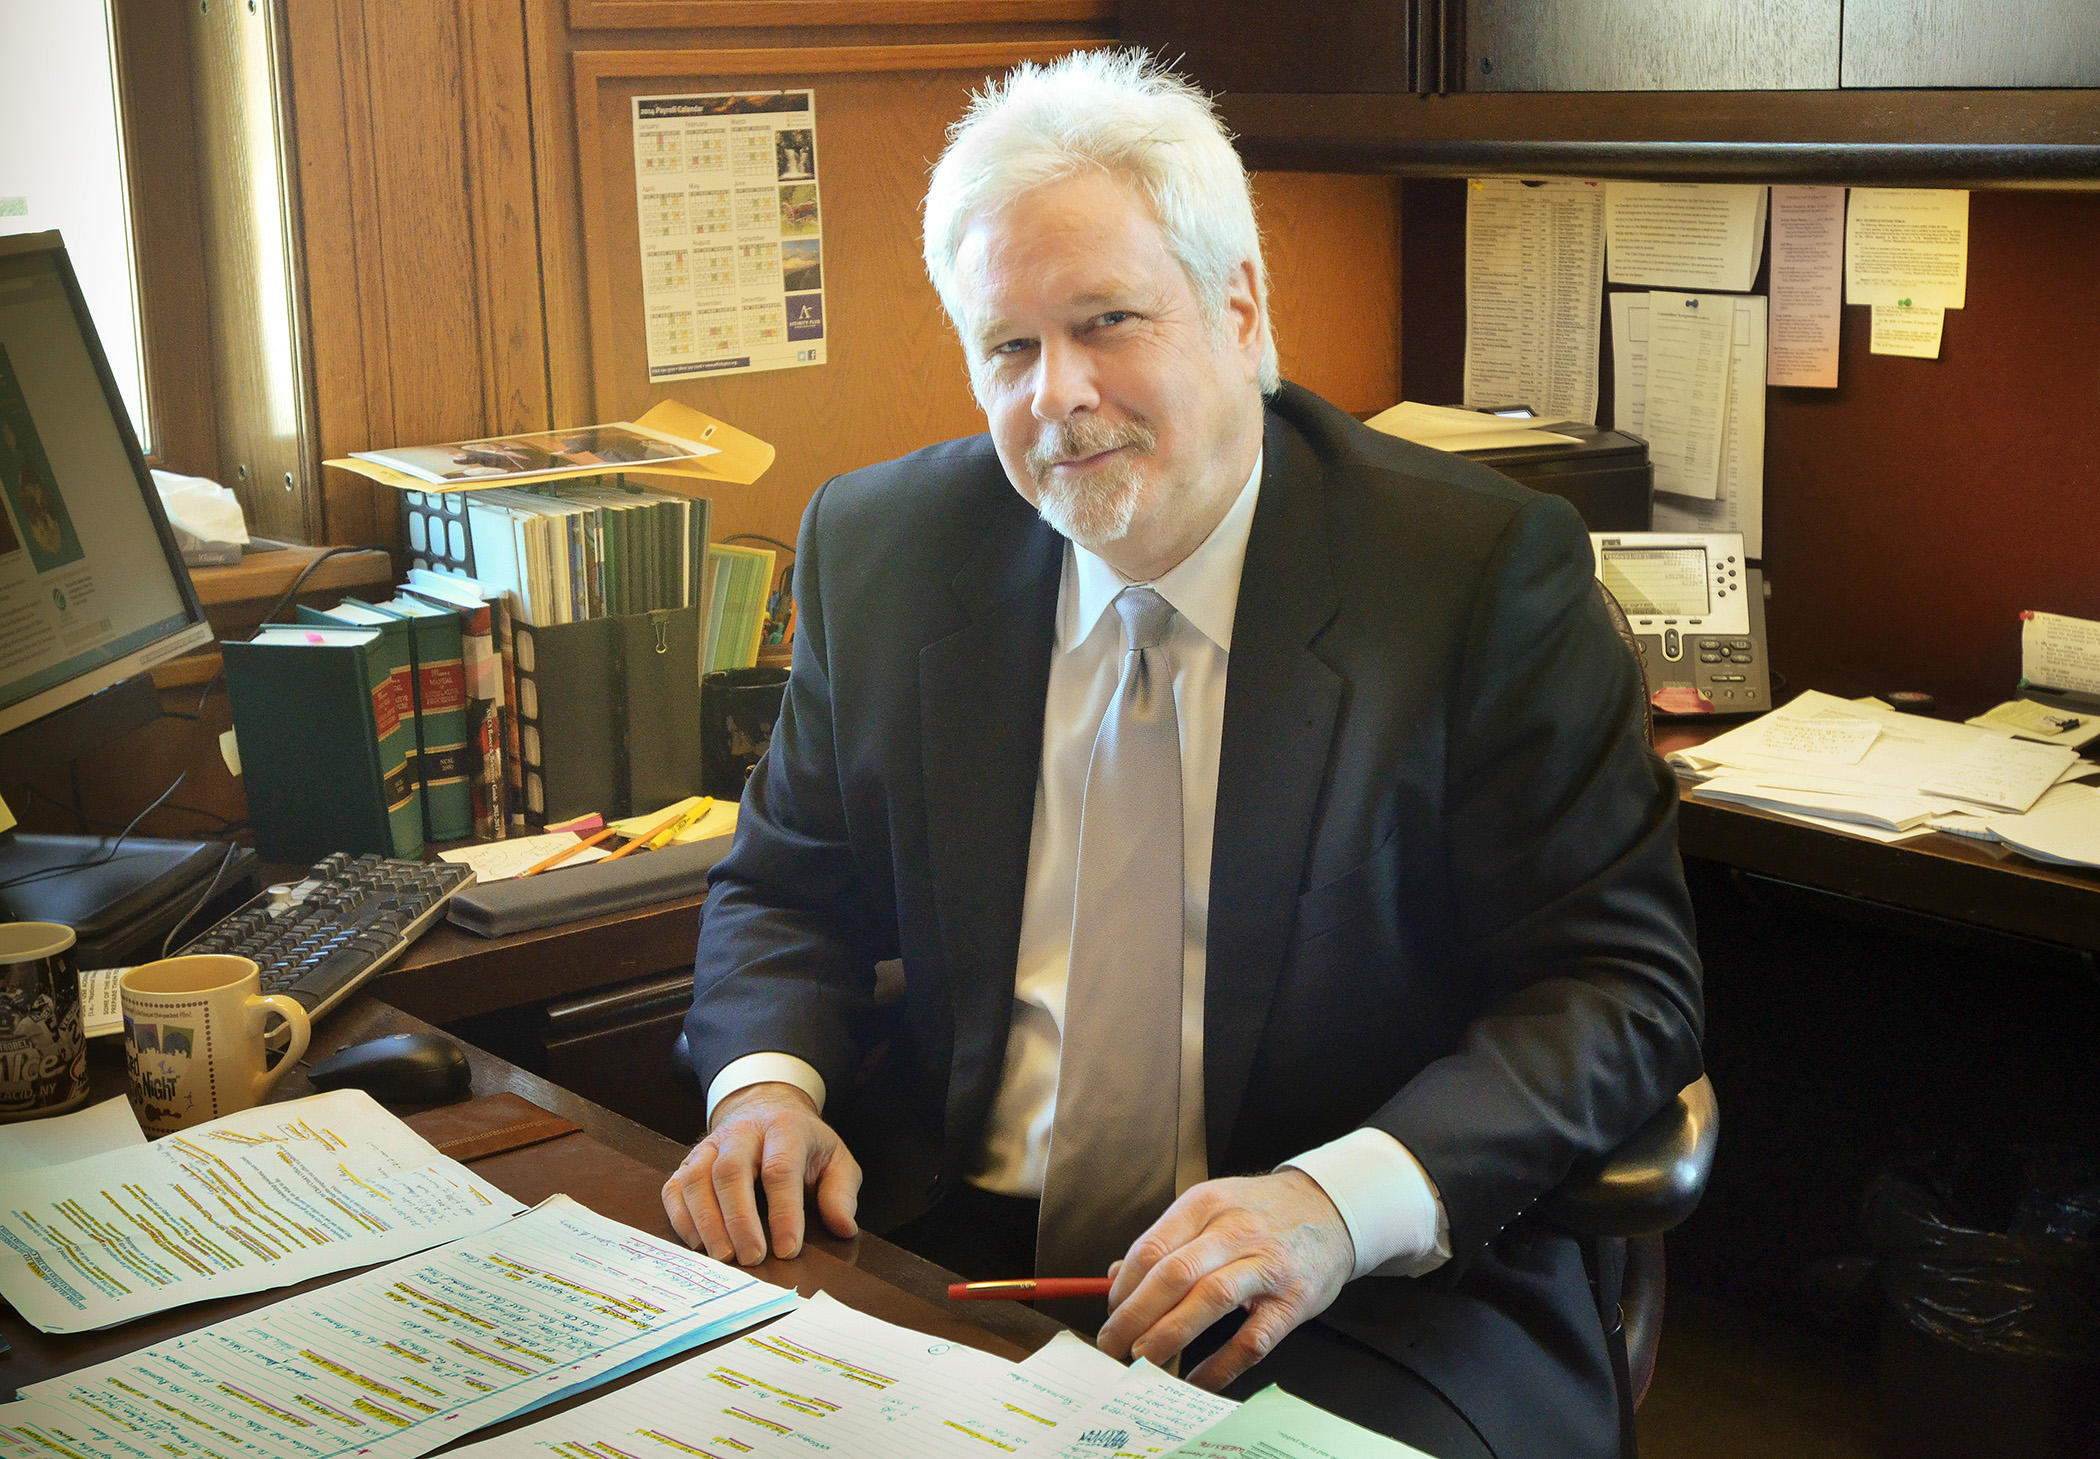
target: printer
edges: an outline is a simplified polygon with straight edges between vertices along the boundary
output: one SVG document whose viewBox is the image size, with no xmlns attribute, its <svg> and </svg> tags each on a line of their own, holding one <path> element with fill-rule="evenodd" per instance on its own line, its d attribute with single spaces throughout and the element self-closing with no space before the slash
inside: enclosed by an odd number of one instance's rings
<svg viewBox="0 0 2100 1459">
<path fill-rule="evenodd" d="M 1577 437 L 1576 442 L 1474 450 L 1459 453 L 1505 474 L 1526 487 L 1566 498 L 1575 506 L 1590 532 L 1645 532 L 1652 528 L 1653 471 L 1646 441 L 1636 436 L 1571 421 L 1543 426 L 1554 433 Z"/>
</svg>

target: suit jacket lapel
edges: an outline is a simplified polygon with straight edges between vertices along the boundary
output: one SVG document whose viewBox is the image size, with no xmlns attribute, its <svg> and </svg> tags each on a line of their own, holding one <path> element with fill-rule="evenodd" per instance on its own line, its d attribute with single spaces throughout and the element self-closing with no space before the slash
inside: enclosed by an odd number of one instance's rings
<svg viewBox="0 0 2100 1459">
<path fill-rule="evenodd" d="M 1341 695 L 1342 681 L 1308 646 L 1335 613 L 1320 463 L 1301 436 L 1271 412 L 1266 432 L 1263 477 L 1242 574 L 1234 623 L 1222 733 L 1208 922 L 1204 1029 L 1207 1146 L 1214 1175 L 1227 1149 L 1285 954 Z"/>
<path fill-rule="evenodd" d="M 947 1101 L 946 1146 L 951 1158 L 974 1148 L 1004 1062 L 1040 760 L 1043 717 L 1063 557 L 1063 540 L 1012 492 L 951 586 L 969 620 L 963 629 L 925 647 L 919 655 L 922 745 L 930 867 L 943 944 L 955 1039 Z"/>
</svg>

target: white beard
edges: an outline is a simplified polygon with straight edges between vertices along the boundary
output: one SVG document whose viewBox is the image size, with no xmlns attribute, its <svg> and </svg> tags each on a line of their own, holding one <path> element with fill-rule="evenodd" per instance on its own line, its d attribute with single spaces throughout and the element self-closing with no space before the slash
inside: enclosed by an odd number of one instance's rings
<svg viewBox="0 0 2100 1459">
<path fill-rule="evenodd" d="M 1036 485 L 1038 514 L 1061 535 L 1091 550 L 1116 542 L 1127 536 L 1141 498 L 1144 484 L 1142 456 L 1156 445 L 1156 435 L 1140 420 L 1120 427 L 1064 426 L 1048 431 L 1029 453 L 1027 463 Z M 1080 476 L 1053 473 L 1052 467 L 1061 460 L 1079 459 L 1123 446 L 1136 447 L 1137 456 L 1125 455 Z"/>
</svg>

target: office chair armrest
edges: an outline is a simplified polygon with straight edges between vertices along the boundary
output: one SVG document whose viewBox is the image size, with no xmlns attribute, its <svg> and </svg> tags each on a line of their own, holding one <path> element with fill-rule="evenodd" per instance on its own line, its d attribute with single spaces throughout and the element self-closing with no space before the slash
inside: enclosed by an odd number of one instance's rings
<svg viewBox="0 0 2100 1459">
<path fill-rule="evenodd" d="M 688 1036 L 682 1028 L 676 1039 L 670 1055 L 671 1070 L 676 1084 L 697 1096 L 705 1094 L 700 1087 L 697 1075 L 691 1064 Z"/>
<path fill-rule="evenodd" d="M 1553 1225 L 1577 1235 L 1627 1238 L 1661 1234 L 1682 1222 L 1698 1205 L 1711 1171 L 1718 1135 L 1718 1107 L 1711 1082 L 1703 1075 L 1601 1162 L 1579 1168 L 1540 1202 L 1539 1213 Z"/>
</svg>

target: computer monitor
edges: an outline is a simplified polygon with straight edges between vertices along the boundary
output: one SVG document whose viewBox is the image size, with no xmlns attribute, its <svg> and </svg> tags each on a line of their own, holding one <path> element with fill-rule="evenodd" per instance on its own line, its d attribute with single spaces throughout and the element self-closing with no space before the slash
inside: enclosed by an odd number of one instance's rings
<svg viewBox="0 0 2100 1459">
<path fill-rule="evenodd" d="M 60 237 L 48 232 L 0 238 L 0 786 L 11 792 L 53 767 L 97 748 L 159 715 L 159 700 L 146 671 L 213 638 L 177 547 Z M 0 915 L 57 920 L 87 930 L 142 932 L 161 921 L 161 906 L 231 859 L 223 847 L 106 838 L 42 836 L 0 834 Z"/>
<path fill-rule="evenodd" d="M 4 743 L 39 720 L 62 712 L 212 638 L 57 232 L 0 238 L 0 536 L 0 766 L 7 762 Z"/>
</svg>

